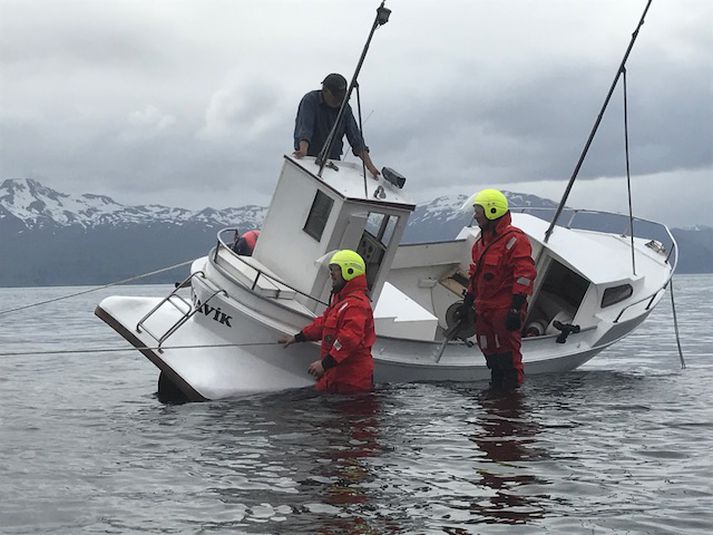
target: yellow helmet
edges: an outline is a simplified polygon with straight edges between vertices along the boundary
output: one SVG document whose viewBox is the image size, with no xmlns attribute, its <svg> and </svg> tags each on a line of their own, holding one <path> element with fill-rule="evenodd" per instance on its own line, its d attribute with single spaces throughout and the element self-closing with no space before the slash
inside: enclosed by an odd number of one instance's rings
<svg viewBox="0 0 713 535">
<path fill-rule="evenodd" d="M 336 252 L 331 258 L 329 262 L 330 265 L 335 264 L 339 266 L 341 270 L 342 277 L 345 281 L 349 281 L 360 275 L 365 274 L 365 262 L 359 254 L 352 250 L 344 249 Z"/>
<path fill-rule="evenodd" d="M 482 206 L 485 213 L 485 217 L 489 220 L 494 220 L 504 215 L 509 209 L 507 197 L 500 191 L 495 189 L 484 189 L 474 195 L 472 202 L 473 206 L 478 205 Z"/>
</svg>

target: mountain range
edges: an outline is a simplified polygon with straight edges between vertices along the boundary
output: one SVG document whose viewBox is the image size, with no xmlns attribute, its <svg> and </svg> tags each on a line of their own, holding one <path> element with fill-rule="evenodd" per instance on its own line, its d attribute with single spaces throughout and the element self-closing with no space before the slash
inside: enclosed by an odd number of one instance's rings
<svg viewBox="0 0 713 535">
<path fill-rule="evenodd" d="M 206 254 L 216 240 L 217 232 L 224 227 L 236 227 L 242 231 L 260 227 L 267 213 L 268 208 L 252 205 L 219 210 L 208 208 L 196 211 L 153 204 L 136 206 L 123 205 L 106 196 L 91 194 L 72 195 L 56 191 L 32 179 L 6 179 L 0 186 L 0 286 L 28 286 L 102 284 L 154 270 Z M 403 242 L 413 242 L 452 239 L 470 220 L 471 214 L 459 210 L 467 196 L 456 195 L 439 197 L 416 208 L 409 221 Z M 713 228 L 703 227 L 692 229 L 672 229 L 681 250 L 678 273 L 713 272 Z M 532 195 L 505 192 L 512 207 L 555 208 L 558 203 Z M 144 282 L 168 282 L 181 279 L 186 272 L 185 266 L 181 271 L 169 272 L 142 280 Z"/>
</svg>

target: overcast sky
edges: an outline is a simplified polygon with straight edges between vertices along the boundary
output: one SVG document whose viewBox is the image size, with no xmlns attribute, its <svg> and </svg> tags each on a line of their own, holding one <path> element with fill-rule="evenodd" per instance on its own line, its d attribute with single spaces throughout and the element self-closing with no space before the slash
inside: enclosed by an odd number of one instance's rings
<svg viewBox="0 0 713 535">
<path fill-rule="evenodd" d="M 64 193 L 104 193 L 127 205 L 156 203 L 192 208 L 268 204 L 285 153 L 291 151 L 295 109 L 303 93 L 318 88 L 324 75 L 335 70 L 351 77 L 379 2 L 358 0 L 242 1 L 0 0 L 0 178 L 32 177 Z M 407 176 L 407 190 L 416 201 L 426 201 L 441 193 L 468 193 L 489 186 L 535 194 L 559 200 L 647 1 L 639 0 L 437 1 L 391 0 L 392 20 L 376 32 L 360 78 L 366 139 L 376 166 L 391 166 Z M 675 225 L 713 224 L 713 0 L 654 0 L 628 63 L 631 164 L 635 214 Z M 570 198 L 571 206 L 627 210 L 621 87 L 616 92 Z"/>
</svg>

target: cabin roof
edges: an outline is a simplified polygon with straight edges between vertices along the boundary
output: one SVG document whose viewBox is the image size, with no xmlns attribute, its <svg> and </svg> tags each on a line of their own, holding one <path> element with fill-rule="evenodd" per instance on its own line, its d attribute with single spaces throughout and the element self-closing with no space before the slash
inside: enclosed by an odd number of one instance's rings
<svg viewBox="0 0 713 535">
<path fill-rule="evenodd" d="M 611 233 L 568 228 L 557 225 L 546 245 L 552 253 L 564 261 L 594 283 L 599 284 L 633 278 L 631 264 L 630 238 Z M 545 233 L 549 226 L 548 222 L 530 214 L 512 213 L 513 224 L 525 232 L 534 241 L 543 244 Z M 637 266 L 652 268 L 656 263 L 637 250 Z M 637 243 L 647 240 L 637 239 Z M 642 269 L 642 274 L 647 271 Z"/>
<path fill-rule="evenodd" d="M 310 176 L 326 185 L 329 189 L 345 199 L 402 208 L 411 211 L 415 209 L 415 203 L 404 195 L 403 190 L 397 188 L 382 178 L 374 179 L 367 171 L 366 186 L 366 196 L 362 165 L 359 163 L 329 160 L 338 170 L 325 165 L 321 178 L 317 175 L 319 168 L 315 163 L 315 157 L 305 157 L 297 159 L 290 155 L 285 155 L 285 159 L 303 170 Z M 383 187 L 384 198 L 378 198 L 373 195 L 379 186 Z"/>
</svg>

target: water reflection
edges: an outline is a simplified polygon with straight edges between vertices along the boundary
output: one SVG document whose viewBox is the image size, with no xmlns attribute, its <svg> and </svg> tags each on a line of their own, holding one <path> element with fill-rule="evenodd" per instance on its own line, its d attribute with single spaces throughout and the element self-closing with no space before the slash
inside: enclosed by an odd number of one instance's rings
<svg viewBox="0 0 713 535">
<path fill-rule="evenodd" d="M 476 483 L 491 490 L 489 498 L 470 505 L 470 510 L 482 517 L 482 522 L 491 523 L 523 524 L 545 517 L 544 496 L 533 494 L 535 486 L 539 487 L 549 482 L 534 475 L 528 463 L 546 458 L 546 454 L 535 446 L 536 436 L 540 431 L 540 427 L 530 413 L 525 394 L 521 390 L 509 393 L 486 390 L 478 395 L 477 400 L 482 410 L 476 422 L 477 429 L 470 439 L 486 457 L 477 464 L 476 470 L 480 478 Z"/>
<path fill-rule="evenodd" d="M 379 413 L 381 408 L 378 397 L 373 392 L 345 397 L 341 396 L 329 398 L 327 402 L 331 414 L 324 419 L 322 425 L 330 430 L 327 446 L 321 453 L 320 463 L 312 472 L 319 481 L 329 481 L 320 490 L 322 503 L 342 510 L 340 515 L 321 515 L 320 525 L 314 527 L 317 533 L 338 533 L 361 534 L 381 533 L 381 527 L 371 526 L 364 512 L 377 506 L 378 498 L 372 494 L 373 484 L 379 475 L 369 468 L 368 458 L 379 456 L 383 451 L 379 440 Z"/>
</svg>

